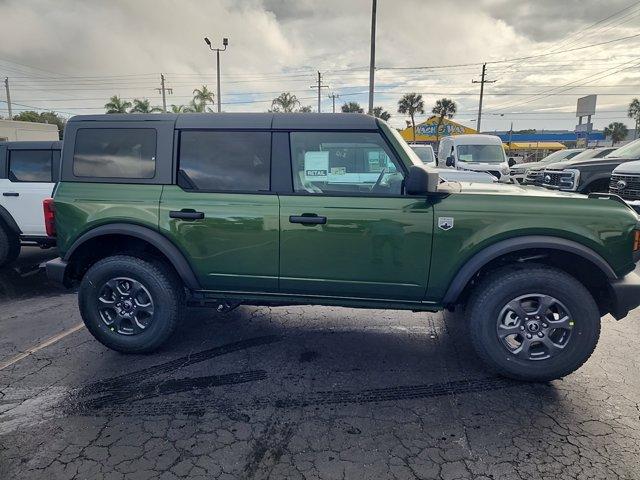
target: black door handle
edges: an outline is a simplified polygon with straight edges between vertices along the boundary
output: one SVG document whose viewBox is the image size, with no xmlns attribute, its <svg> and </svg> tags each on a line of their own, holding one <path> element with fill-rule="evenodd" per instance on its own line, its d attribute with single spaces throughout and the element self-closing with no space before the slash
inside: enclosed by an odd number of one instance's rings
<svg viewBox="0 0 640 480">
<path fill-rule="evenodd" d="M 298 216 L 290 216 L 289 219 L 290 223 L 297 223 L 307 225 L 311 225 L 326 224 L 327 220 L 327 217 L 321 216 L 314 214 L 305 214 Z"/>
<path fill-rule="evenodd" d="M 174 219 L 195 220 L 204 219 L 205 216 L 204 213 L 189 209 L 185 209 L 178 211 L 169 211 L 169 217 Z"/>
<path fill-rule="evenodd" d="M 3 192 L 3 196 L 10 197 L 18 197 L 19 195 L 19 193 L 17 192 Z"/>
</svg>

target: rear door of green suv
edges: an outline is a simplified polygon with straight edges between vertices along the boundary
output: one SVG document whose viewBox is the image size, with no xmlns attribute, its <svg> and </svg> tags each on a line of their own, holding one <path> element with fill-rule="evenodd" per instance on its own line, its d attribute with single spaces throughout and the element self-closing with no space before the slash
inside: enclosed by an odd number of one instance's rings
<svg viewBox="0 0 640 480">
<path fill-rule="evenodd" d="M 280 290 L 286 294 L 414 301 L 423 300 L 428 275 L 433 225 L 433 208 L 426 199 L 406 196 L 402 191 L 406 168 L 378 129 L 355 131 L 291 131 L 286 134 L 287 149 L 274 150 L 274 155 L 286 157 L 292 181 L 289 193 L 280 192 Z"/>
<path fill-rule="evenodd" d="M 220 291 L 273 292 L 278 290 L 279 233 L 279 213 L 278 196 L 270 189 L 271 147 L 271 117 L 266 115 L 251 118 L 245 115 L 234 124 L 234 113 L 222 115 L 180 116 L 176 122 L 175 161 L 176 181 L 174 185 L 165 185 L 160 202 L 159 222 L 160 230 L 182 250 L 194 270 L 203 289 Z"/>
</svg>

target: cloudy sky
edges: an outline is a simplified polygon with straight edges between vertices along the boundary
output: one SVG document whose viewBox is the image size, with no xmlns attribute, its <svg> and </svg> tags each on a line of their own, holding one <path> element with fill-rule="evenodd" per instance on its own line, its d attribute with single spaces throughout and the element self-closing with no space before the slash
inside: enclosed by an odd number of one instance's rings
<svg viewBox="0 0 640 480">
<path fill-rule="evenodd" d="M 162 103 L 157 91 L 162 71 L 174 93 L 168 97 L 168 104 L 187 104 L 194 88 L 205 85 L 215 90 L 215 56 L 202 41 L 205 35 L 220 45 L 223 36 L 230 39 L 229 49 L 222 54 L 222 99 L 224 111 L 267 111 L 273 98 L 283 91 L 293 92 L 303 103 L 317 109 L 316 91 L 310 88 L 320 70 L 329 89 L 323 90 L 322 110 L 331 111 L 330 93 L 341 95 L 337 102 L 354 101 L 367 105 L 371 0 L 109 0 L 0 0 L 2 35 L 0 43 L 0 76 L 9 78 L 14 109 L 51 109 L 66 115 L 104 112 L 103 105 L 114 93 L 126 99 L 149 98 L 155 106 Z M 426 0 L 378 0 L 376 103 L 391 112 L 393 125 L 403 127 L 407 118 L 397 113 L 397 99 L 405 92 L 421 92 L 429 112 L 437 98 L 450 97 L 458 103 L 457 121 L 474 127 L 478 107 L 479 85 L 470 83 L 479 78 L 482 62 L 487 62 L 488 79 L 497 81 L 487 85 L 482 130 L 515 128 L 574 129 L 576 101 L 579 96 L 598 93 L 597 128 L 617 120 L 633 126 L 625 111 L 630 100 L 640 94 L 640 3 L 627 0 L 460 0 L 449 2 Z M 7 115 L 4 92 L 0 90 L 0 115 Z"/>
</svg>

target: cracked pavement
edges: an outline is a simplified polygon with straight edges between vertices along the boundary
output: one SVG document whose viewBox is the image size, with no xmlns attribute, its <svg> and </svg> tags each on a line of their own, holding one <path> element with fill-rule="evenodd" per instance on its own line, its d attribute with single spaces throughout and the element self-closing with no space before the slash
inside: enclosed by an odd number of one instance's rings
<svg viewBox="0 0 640 480">
<path fill-rule="evenodd" d="M 84 328 L 0 371 L 0 479 L 233 479 L 237 478 L 348 479 L 640 479 L 640 361 L 635 357 L 640 345 L 640 310 L 619 322 L 606 316 L 597 351 L 582 369 L 565 379 L 544 384 L 525 384 L 496 377 L 480 365 L 464 335 L 463 315 L 298 306 L 271 308 L 243 307 L 222 316 L 208 309 L 191 309 L 182 327 L 163 350 L 152 355 L 123 355 L 104 348 Z M 75 295 L 50 284 L 36 264 L 56 254 L 29 249 L 15 268 L 0 273 L 0 363 L 81 322 Z"/>
</svg>

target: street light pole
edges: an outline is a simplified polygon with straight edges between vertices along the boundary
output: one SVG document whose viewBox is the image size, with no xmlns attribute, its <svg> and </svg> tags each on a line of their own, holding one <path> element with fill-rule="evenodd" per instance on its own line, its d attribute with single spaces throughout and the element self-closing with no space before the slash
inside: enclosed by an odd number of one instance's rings
<svg viewBox="0 0 640 480">
<path fill-rule="evenodd" d="M 223 38 L 223 48 L 213 48 L 210 40 L 206 36 L 204 39 L 206 44 L 208 45 L 211 51 L 216 51 L 217 63 L 216 61 L 217 73 L 217 110 L 219 114 L 221 111 L 221 97 L 220 74 L 220 52 L 225 51 L 228 45 L 228 38 Z"/>
<path fill-rule="evenodd" d="M 375 51 L 376 29 L 376 22 L 377 0 L 372 0 L 372 10 L 371 31 L 370 54 L 370 61 L 369 84 L 369 99 L 368 114 L 373 116 L 374 92 L 375 70 Z"/>
</svg>

